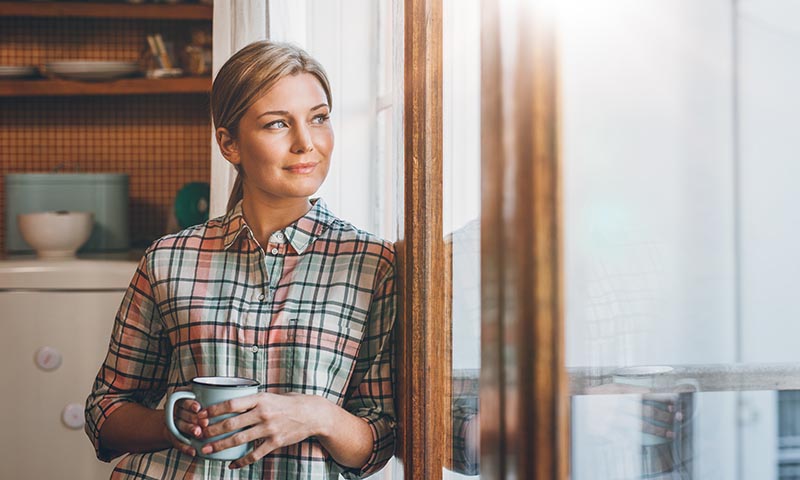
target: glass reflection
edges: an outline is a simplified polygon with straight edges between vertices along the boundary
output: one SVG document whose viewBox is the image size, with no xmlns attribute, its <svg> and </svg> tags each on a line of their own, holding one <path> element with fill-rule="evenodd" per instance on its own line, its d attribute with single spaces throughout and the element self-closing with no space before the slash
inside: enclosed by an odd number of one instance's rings
<svg viewBox="0 0 800 480">
<path fill-rule="evenodd" d="M 443 0 L 443 224 L 451 265 L 452 359 L 452 380 L 451 457 L 443 473 L 443 479 L 473 478 L 479 474 L 479 416 L 480 326 L 480 164 L 480 0 Z"/>
<path fill-rule="evenodd" d="M 800 68 L 794 58 L 800 45 L 800 6 L 791 0 L 692 1 L 625 0 L 610 2 L 561 1 L 559 53 L 561 65 L 567 363 L 574 383 L 586 378 L 600 379 L 572 396 L 572 479 L 800 479 L 800 404 L 794 391 L 799 381 L 796 342 L 800 309 L 793 286 L 800 267 L 800 252 L 794 244 L 799 232 L 794 205 L 799 202 L 796 121 Z M 662 367 L 705 372 L 684 393 L 657 386 L 659 379 L 681 379 L 668 373 L 636 379 L 612 373 L 619 368 Z"/>
</svg>

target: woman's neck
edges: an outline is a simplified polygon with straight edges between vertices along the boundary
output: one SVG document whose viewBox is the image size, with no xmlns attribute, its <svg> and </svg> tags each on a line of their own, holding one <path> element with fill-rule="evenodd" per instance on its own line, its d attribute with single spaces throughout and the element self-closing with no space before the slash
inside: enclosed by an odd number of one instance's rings
<svg viewBox="0 0 800 480">
<path fill-rule="evenodd" d="M 282 229 L 291 224 L 303 216 L 311 209 L 312 205 L 308 198 L 286 199 L 273 199 L 261 198 L 256 195 L 248 195 L 246 191 L 242 203 L 243 214 L 246 222 L 256 238 L 257 242 L 263 247 L 267 244 L 272 233 Z"/>
</svg>

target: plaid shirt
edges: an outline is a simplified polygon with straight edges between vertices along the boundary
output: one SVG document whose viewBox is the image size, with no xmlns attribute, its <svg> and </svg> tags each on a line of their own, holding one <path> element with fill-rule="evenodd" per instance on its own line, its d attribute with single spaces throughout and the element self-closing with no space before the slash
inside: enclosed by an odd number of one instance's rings
<svg viewBox="0 0 800 480">
<path fill-rule="evenodd" d="M 262 391 L 277 393 L 293 392 L 323 396 L 368 422 L 373 434 L 373 452 L 362 470 L 340 467 L 313 437 L 275 451 L 250 466 L 232 472 L 226 462 L 189 457 L 172 448 L 149 453 L 127 455 L 118 463 L 112 478 L 312 479 L 359 478 L 379 470 L 393 454 L 395 426 L 390 363 L 391 333 L 395 315 L 394 256 L 393 246 L 333 216 L 319 199 L 305 216 L 270 237 L 268 244 L 260 247 L 243 218 L 240 202 L 229 214 L 157 240 L 145 253 L 118 310 L 107 356 L 86 402 L 86 430 L 101 460 L 108 461 L 120 453 L 108 451 L 98 441 L 103 422 L 119 407 L 131 401 L 156 409 L 171 392 L 189 389 L 193 376 L 242 376 L 260 381 Z"/>
</svg>

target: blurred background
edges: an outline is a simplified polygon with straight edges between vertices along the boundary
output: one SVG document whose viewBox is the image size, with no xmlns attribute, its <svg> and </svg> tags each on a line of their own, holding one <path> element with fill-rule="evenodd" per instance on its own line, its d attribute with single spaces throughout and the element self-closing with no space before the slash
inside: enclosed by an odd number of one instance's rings
<svg viewBox="0 0 800 480">
<path fill-rule="evenodd" d="M 618 0 L 600 1 L 566 0 L 551 3 L 556 13 L 559 89 L 566 353 L 571 395 L 571 479 L 800 479 L 800 423 L 797 343 L 800 313 L 793 284 L 800 266 L 800 252 L 794 245 L 800 229 L 798 175 L 796 123 L 800 100 L 794 89 L 800 79 L 800 4 L 791 0 Z M 480 163 L 492 160 L 480 157 L 480 2 L 444 1 L 445 228 L 453 242 L 453 438 L 474 436 L 459 448 L 480 444 L 477 431 L 468 429 L 469 417 L 477 412 L 480 288 L 473 279 L 480 273 Z M 451 479 L 480 474 L 479 457 L 454 453 Z M 665 395 L 626 394 L 625 384 Z M 661 419 L 659 409 L 672 414 Z"/>
</svg>

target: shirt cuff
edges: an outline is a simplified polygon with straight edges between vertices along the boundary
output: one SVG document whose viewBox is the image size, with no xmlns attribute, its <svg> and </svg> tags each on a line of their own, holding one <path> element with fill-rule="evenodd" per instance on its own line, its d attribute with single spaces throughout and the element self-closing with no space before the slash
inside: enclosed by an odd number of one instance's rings
<svg viewBox="0 0 800 480">
<path fill-rule="evenodd" d="M 395 435 L 395 426 L 392 420 L 384 416 L 373 413 L 369 415 L 359 417 L 366 422 L 371 429 L 373 437 L 373 447 L 371 455 L 363 467 L 359 469 L 355 468 L 347 468 L 337 463 L 342 469 L 341 475 L 347 480 L 358 480 L 369 476 L 377 472 L 382 469 L 394 453 Z"/>
<path fill-rule="evenodd" d="M 98 404 L 85 412 L 86 420 L 85 430 L 93 444 L 97 458 L 102 461 L 107 463 L 120 456 L 124 453 L 108 449 L 101 445 L 100 440 L 100 434 L 102 427 L 111 414 L 128 402 L 127 400 L 119 399 L 102 408 Z"/>
</svg>

